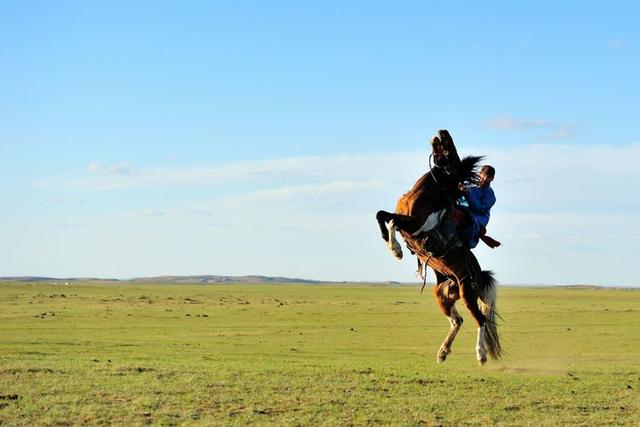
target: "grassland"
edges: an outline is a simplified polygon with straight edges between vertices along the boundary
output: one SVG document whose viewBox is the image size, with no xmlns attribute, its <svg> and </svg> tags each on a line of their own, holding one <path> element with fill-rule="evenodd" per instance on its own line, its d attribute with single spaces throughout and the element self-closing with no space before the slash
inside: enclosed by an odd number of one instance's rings
<svg viewBox="0 0 640 427">
<path fill-rule="evenodd" d="M 508 357 L 478 368 L 474 352 L 475 329 L 469 314 L 461 307 L 465 322 L 446 364 L 437 365 L 435 354 L 449 327 L 429 294 L 421 295 L 412 287 L 256 285 L 194 286 L 172 285 L 76 284 L 68 286 L 0 284 L 0 424 L 12 425 L 107 424 L 288 424 L 295 425 L 396 424 L 406 425 L 501 424 L 505 425 L 610 424 L 640 425 L 640 291 L 600 289 L 532 288 L 500 288 L 499 304 L 504 320 L 501 331 Z"/>
</svg>

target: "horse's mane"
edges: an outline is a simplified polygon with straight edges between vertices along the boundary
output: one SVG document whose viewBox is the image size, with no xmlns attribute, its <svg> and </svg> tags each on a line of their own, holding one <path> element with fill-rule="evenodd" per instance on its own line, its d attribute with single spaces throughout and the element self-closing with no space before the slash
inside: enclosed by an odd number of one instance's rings
<svg viewBox="0 0 640 427">
<path fill-rule="evenodd" d="M 466 156 L 461 160 L 460 164 L 457 169 L 458 174 L 459 178 L 459 182 L 475 182 L 478 178 L 478 167 L 480 162 L 485 156 Z"/>
<path fill-rule="evenodd" d="M 474 183 L 478 178 L 478 169 L 480 161 L 485 157 L 483 156 L 467 156 L 453 165 L 449 165 L 445 167 L 435 166 L 426 174 L 431 175 L 433 180 L 437 182 L 444 180 L 449 185 L 455 186 L 461 183 Z"/>
</svg>

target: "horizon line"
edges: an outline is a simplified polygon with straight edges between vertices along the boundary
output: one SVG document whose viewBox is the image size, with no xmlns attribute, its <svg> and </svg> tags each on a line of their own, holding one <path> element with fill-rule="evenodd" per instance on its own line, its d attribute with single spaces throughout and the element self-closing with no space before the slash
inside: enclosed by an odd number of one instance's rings
<svg viewBox="0 0 640 427">
<path fill-rule="evenodd" d="M 264 278 L 272 284 L 277 284 L 278 280 L 282 280 L 287 284 L 303 283 L 312 284 L 380 284 L 415 285 L 420 281 L 413 282 L 390 280 L 323 280 L 281 276 L 272 276 L 260 274 L 233 275 L 215 274 L 178 275 L 165 275 L 144 276 L 125 278 L 84 276 L 76 276 L 58 277 L 34 275 L 8 276 L 0 276 L 0 281 L 4 282 L 15 281 L 29 282 L 46 281 L 105 281 L 120 282 L 151 281 L 158 280 L 154 283 L 161 283 L 163 278 L 174 280 L 206 278 L 220 278 L 221 282 L 201 282 L 198 284 L 245 283 L 260 283 L 259 281 L 253 282 L 245 280 L 251 278 Z M 599 284 L 591 283 L 539 283 L 505 282 L 499 286 L 528 287 L 587 287 L 633 289 L 640 288 L 640 284 L 632 285 Z M 427 281 L 427 284 L 435 285 L 435 282 Z M 234 281 L 234 279 L 246 279 L 241 281 Z"/>
</svg>

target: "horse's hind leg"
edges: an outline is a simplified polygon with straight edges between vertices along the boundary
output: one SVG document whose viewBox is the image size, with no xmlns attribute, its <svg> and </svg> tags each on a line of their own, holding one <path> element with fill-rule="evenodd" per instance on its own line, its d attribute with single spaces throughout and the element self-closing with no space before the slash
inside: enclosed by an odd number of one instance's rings
<svg viewBox="0 0 640 427">
<path fill-rule="evenodd" d="M 487 319 L 480 309 L 478 303 L 478 295 L 475 289 L 474 290 L 467 278 L 462 287 L 462 294 L 461 296 L 467 307 L 478 324 L 478 330 L 476 348 L 477 361 L 481 366 L 485 364 L 487 360 L 487 352 L 485 340 L 486 331 L 485 330 L 485 326 Z"/>
<path fill-rule="evenodd" d="M 442 311 L 448 319 L 450 324 L 450 329 L 438 352 L 437 357 L 438 364 L 444 362 L 451 351 L 451 347 L 458 332 L 463 323 L 463 319 L 455 308 L 455 303 L 459 296 L 457 285 L 450 280 L 445 280 L 443 275 L 436 273 L 438 282 L 434 290 L 434 294 Z"/>
</svg>

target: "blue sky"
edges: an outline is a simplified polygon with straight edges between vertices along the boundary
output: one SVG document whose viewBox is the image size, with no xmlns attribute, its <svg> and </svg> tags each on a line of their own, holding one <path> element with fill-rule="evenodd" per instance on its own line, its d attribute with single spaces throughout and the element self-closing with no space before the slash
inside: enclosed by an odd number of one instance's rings
<svg viewBox="0 0 640 427">
<path fill-rule="evenodd" d="M 640 5 L 632 2 L 403 2 L 20 2 L 0 4 L 0 195 L 4 202 L 0 215 L 0 275 L 26 275 L 128 277 L 167 274 L 267 274 L 331 280 L 413 280 L 413 261 L 395 262 L 379 238 L 374 216 L 378 209 L 392 209 L 397 198 L 424 172 L 428 138 L 439 128 L 449 128 L 462 154 L 483 154 L 499 169 L 494 186 L 498 199 L 489 228 L 505 246 L 497 250 L 476 250 L 484 267 L 494 269 L 503 283 L 591 283 L 605 285 L 640 285 L 633 268 L 640 239 L 637 192 L 640 145 L 638 112 L 640 63 L 638 20 Z"/>
</svg>

